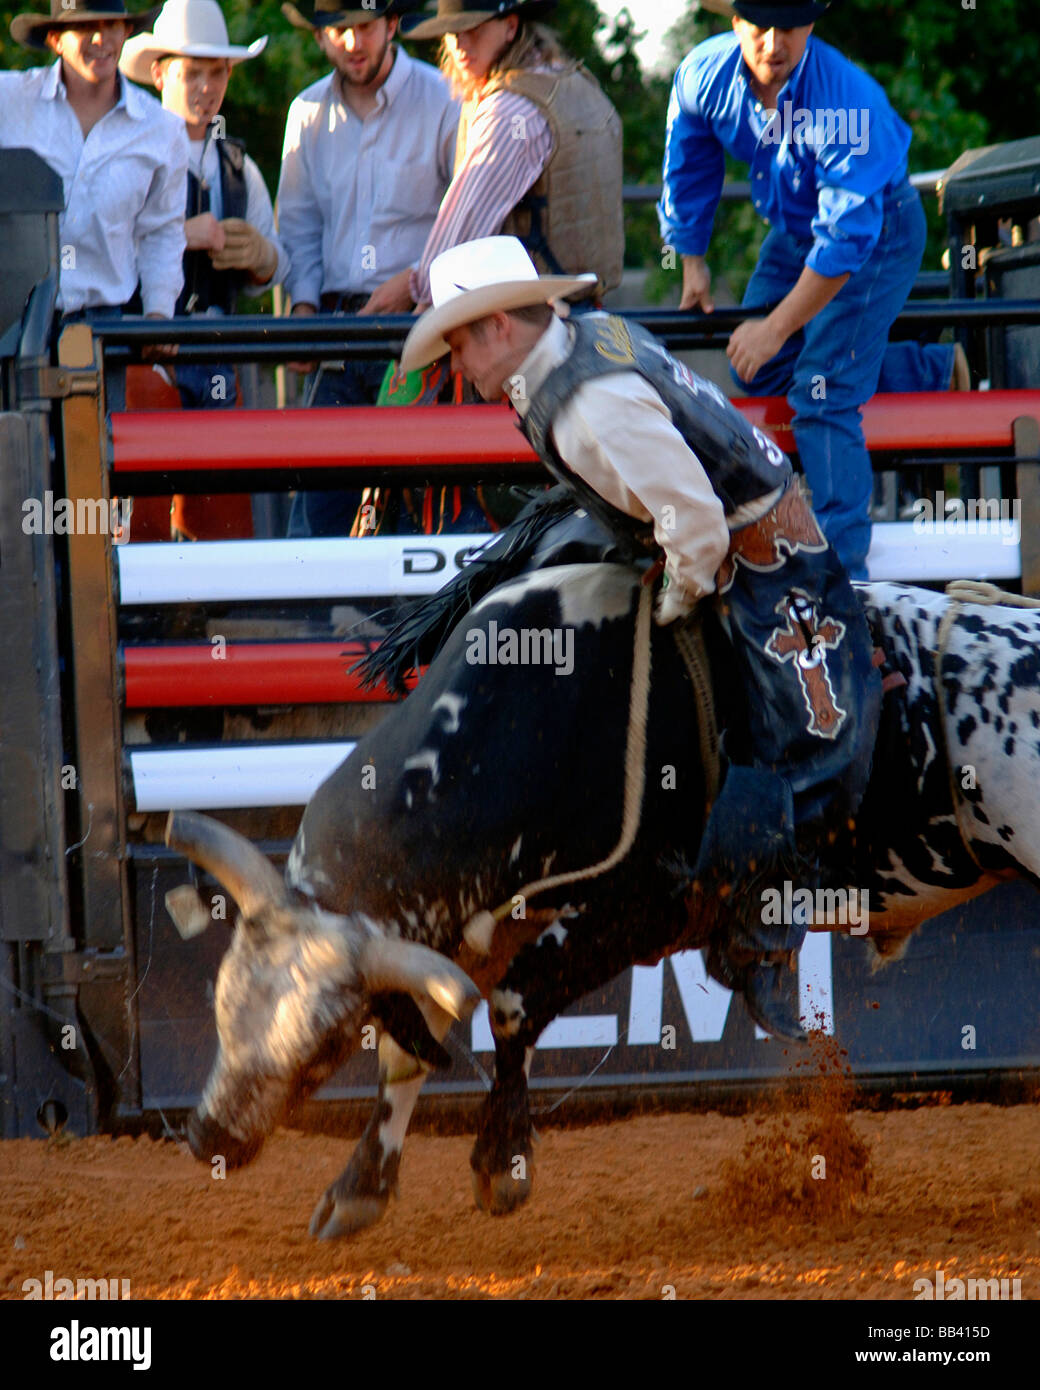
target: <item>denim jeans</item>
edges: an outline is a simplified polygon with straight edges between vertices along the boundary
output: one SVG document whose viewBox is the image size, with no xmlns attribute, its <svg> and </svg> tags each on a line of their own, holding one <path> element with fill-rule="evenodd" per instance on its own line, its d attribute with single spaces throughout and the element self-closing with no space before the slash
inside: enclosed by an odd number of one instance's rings
<svg viewBox="0 0 1040 1390">
<path fill-rule="evenodd" d="M 175 383 L 184 409 L 232 409 L 237 405 L 237 381 L 234 367 L 226 365 L 195 363 L 178 364 L 174 362 Z"/>
<path fill-rule="evenodd" d="M 825 533 L 852 579 L 866 579 L 871 529 L 872 469 L 863 434 L 861 408 L 883 382 L 885 389 L 910 392 L 947 389 L 953 371 L 953 346 L 908 342 L 888 343 L 889 328 L 902 309 L 920 267 L 926 236 L 925 217 L 917 191 L 908 182 L 886 200 L 881 236 L 869 261 L 852 275 L 835 298 L 784 345 L 780 352 L 760 369 L 751 383 L 734 378 L 751 395 L 786 395 L 793 412 L 793 430 L 799 457 L 812 493 L 813 508 Z M 802 273 L 813 242 L 772 230 L 767 236 L 743 301 L 745 308 L 777 303 L 790 291 Z"/>
<path fill-rule="evenodd" d="M 360 361 L 347 363 L 342 369 L 323 369 L 307 378 L 303 399 L 312 407 L 371 406 L 376 404 L 389 362 Z M 362 488 L 347 492 L 297 492 L 292 504 L 288 526 L 288 537 L 348 536 L 363 496 Z M 344 419 L 344 430 L 349 429 L 349 421 Z"/>
</svg>

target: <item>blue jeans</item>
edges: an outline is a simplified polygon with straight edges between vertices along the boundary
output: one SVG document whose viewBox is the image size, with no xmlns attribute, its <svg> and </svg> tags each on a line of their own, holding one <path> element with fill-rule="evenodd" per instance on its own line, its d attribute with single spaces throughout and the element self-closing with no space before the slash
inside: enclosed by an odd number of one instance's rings
<svg viewBox="0 0 1040 1390">
<path fill-rule="evenodd" d="M 206 364 L 175 364 L 174 369 L 175 383 L 184 409 L 224 409 L 235 408 L 237 403 L 237 382 L 234 368 L 226 365 Z"/>
<path fill-rule="evenodd" d="M 751 395 L 786 395 L 793 412 L 793 430 L 799 457 L 812 493 L 813 508 L 827 537 L 852 579 L 866 579 L 871 530 L 869 513 L 873 487 L 872 467 L 862 431 L 861 407 L 883 384 L 885 389 L 911 392 L 947 389 L 953 372 L 953 345 L 888 344 L 889 328 L 903 307 L 920 267 L 926 236 L 925 217 L 917 191 L 908 182 L 886 201 L 881 236 L 869 261 L 850 277 L 837 296 L 760 369 L 751 383 L 734 378 Z M 767 236 L 743 301 L 745 308 L 777 303 L 792 289 L 803 270 L 813 243 L 773 230 Z"/>
<path fill-rule="evenodd" d="M 369 406 L 376 405 L 389 362 L 360 360 L 348 363 L 341 369 L 325 369 L 308 377 L 304 392 L 304 400 L 312 407 Z M 292 504 L 288 526 L 288 537 L 349 536 L 363 493 L 361 489 L 345 492 L 297 492 Z M 349 429 L 349 422 L 344 419 L 344 429 Z"/>
</svg>

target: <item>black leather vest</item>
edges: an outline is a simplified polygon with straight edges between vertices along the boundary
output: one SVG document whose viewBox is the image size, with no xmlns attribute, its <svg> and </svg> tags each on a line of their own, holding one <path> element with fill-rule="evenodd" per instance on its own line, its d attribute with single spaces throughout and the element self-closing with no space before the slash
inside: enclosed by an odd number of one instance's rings
<svg viewBox="0 0 1040 1390">
<path fill-rule="evenodd" d="M 238 297 L 248 278 L 242 271 L 215 271 L 208 251 L 185 251 L 183 264 L 184 286 L 175 308 L 176 315 L 203 312 L 214 305 L 227 315 L 235 312 Z M 245 176 L 245 143 L 239 140 L 225 137 L 215 141 L 219 161 L 223 218 L 245 218 L 247 204 L 247 192 Z M 190 218 L 210 210 L 209 189 L 189 169 L 186 216 Z"/>
<path fill-rule="evenodd" d="M 747 422 L 715 384 L 695 374 L 669 354 L 651 334 L 637 324 L 598 311 L 570 319 L 568 329 L 574 341 L 570 355 L 552 371 L 531 398 L 523 429 L 531 444 L 553 474 L 573 487 L 576 475 L 558 456 L 549 434 L 557 414 L 583 383 L 596 377 L 628 371 L 636 371 L 655 389 L 671 412 L 673 424 L 700 461 L 728 517 L 739 508 L 788 484 L 793 470 L 785 454 L 759 429 Z M 585 499 L 591 490 L 584 483 L 576 489 Z"/>
</svg>

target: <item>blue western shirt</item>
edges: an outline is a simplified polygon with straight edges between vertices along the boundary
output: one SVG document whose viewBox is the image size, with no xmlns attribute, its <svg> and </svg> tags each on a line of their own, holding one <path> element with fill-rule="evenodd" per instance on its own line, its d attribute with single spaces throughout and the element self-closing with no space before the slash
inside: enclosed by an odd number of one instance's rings
<svg viewBox="0 0 1040 1390">
<path fill-rule="evenodd" d="M 736 34 L 723 34 L 698 45 L 681 63 L 674 80 L 668 114 L 663 196 L 658 207 L 662 237 L 682 255 L 703 255 L 707 250 L 724 176 L 724 152 L 750 165 L 752 201 L 759 214 L 778 230 L 813 243 L 805 263 L 821 275 L 832 277 L 859 270 L 871 256 L 881 231 L 885 194 L 905 184 L 911 130 L 894 112 L 879 84 L 826 43 L 810 35 L 803 58 L 780 92 L 775 113 L 765 108 L 752 91 Z"/>
</svg>

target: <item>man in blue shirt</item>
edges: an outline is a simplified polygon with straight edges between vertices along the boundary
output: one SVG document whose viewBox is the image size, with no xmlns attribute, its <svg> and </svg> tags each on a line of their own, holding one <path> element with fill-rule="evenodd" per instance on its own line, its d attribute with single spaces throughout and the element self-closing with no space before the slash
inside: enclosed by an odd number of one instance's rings
<svg viewBox="0 0 1040 1390">
<path fill-rule="evenodd" d="M 879 387 L 905 391 L 946 389 L 953 383 L 955 348 L 887 342 L 889 328 L 903 306 L 920 266 L 927 231 L 920 198 L 908 180 L 907 157 L 911 134 L 875 81 L 811 32 L 827 3 L 734 0 L 733 34 L 718 35 L 693 49 L 676 72 L 669 111 L 660 218 L 662 235 L 683 258 L 683 307 L 713 311 L 706 254 L 723 182 L 725 152 L 750 164 L 752 204 L 771 226 L 744 298 L 745 307 L 775 306 L 765 317 L 746 321 L 734 331 L 727 351 L 734 376 L 751 395 L 786 394 L 793 411 L 796 445 L 823 531 L 853 579 L 867 579 L 872 471 L 862 432 L 861 406 Z"/>
</svg>

